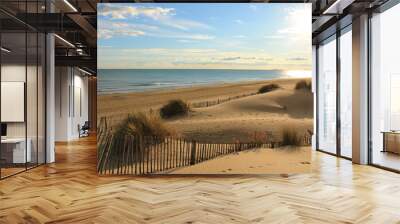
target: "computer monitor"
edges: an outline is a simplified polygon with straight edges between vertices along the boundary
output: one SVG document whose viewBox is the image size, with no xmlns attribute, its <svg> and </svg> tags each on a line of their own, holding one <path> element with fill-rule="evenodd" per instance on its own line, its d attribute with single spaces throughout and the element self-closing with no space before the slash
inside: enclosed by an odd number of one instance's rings
<svg viewBox="0 0 400 224">
<path fill-rule="evenodd" d="M 1 137 L 6 137 L 7 135 L 7 124 L 5 123 L 1 123 Z"/>
</svg>

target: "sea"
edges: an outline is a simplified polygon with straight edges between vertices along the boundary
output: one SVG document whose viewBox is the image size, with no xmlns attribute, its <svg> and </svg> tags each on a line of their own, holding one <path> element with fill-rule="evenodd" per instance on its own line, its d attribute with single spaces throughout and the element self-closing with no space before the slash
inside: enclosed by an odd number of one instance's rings
<svg viewBox="0 0 400 224">
<path fill-rule="evenodd" d="M 252 81 L 267 80 L 288 77 L 287 72 L 282 70 L 240 70 L 218 69 L 98 69 L 98 94 L 124 93 L 149 91 L 154 90 L 166 89 L 204 85 L 217 84 L 232 83 L 246 81 Z"/>
</svg>

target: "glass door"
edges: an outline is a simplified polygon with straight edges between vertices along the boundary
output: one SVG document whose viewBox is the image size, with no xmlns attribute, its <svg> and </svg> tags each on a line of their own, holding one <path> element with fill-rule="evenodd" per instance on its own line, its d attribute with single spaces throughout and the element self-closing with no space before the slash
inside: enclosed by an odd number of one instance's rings
<svg viewBox="0 0 400 224">
<path fill-rule="evenodd" d="M 336 154 L 336 116 L 336 79 L 337 75 L 336 70 L 336 36 L 333 36 L 318 46 L 318 54 L 318 92 L 317 90 L 318 98 L 318 149 L 329 153 Z"/>
<path fill-rule="evenodd" d="M 340 155 L 348 158 L 352 158 L 352 33 L 351 26 L 350 26 L 341 31 L 340 42 Z"/>
</svg>

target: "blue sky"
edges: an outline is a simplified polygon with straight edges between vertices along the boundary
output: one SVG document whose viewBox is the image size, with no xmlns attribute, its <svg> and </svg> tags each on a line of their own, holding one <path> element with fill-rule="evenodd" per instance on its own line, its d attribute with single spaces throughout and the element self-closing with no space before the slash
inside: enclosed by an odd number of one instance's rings
<svg viewBox="0 0 400 224">
<path fill-rule="evenodd" d="M 98 4 L 98 68 L 168 68 L 223 69 L 266 69 L 311 70 L 311 4 L 274 4 L 262 3 L 224 4 L 200 3 L 196 4 L 170 3 L 131 3 L 127 4 Z"/>
</svg>

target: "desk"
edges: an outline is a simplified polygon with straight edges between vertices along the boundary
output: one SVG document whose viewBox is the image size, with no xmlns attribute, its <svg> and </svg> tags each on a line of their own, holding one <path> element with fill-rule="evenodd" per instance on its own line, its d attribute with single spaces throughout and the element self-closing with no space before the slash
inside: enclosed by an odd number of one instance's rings
<svg viewBox="0 0 400 224">
<path fill-rule="evenodd" d="M 390 152 L 398 154 L 400 154 L 400 132 L 398 131 L 384 131 L 383 133 L 382 131 L 383 137 L 383 148 L 382 152 Z"/>
<path fill-rule="evenodd" d="M 31 139 L 28 138 L 27 141 L 28 143 L 25 152 L 25 138 L 4 138 L 6 139 L 1 139 L 1 150 L 2 150 L 1 154 L 2 158 L 0 159 L 4 159 L 6 164 L 7 163 L 20 164 L 22 163 L 31 162 Z"/>
</svg>

